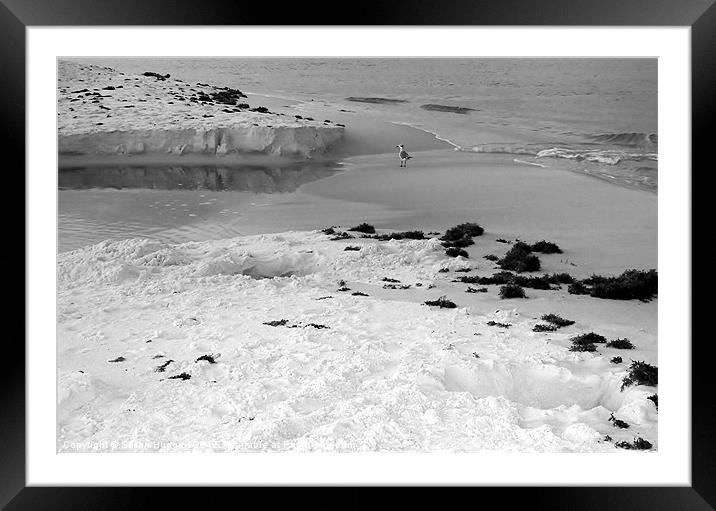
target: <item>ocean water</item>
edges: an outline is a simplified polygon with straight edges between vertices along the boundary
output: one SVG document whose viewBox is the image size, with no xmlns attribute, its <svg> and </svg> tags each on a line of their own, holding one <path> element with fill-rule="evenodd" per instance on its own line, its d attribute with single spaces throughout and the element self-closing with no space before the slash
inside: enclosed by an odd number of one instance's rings
<svg viewBox="0 0 716 511">
<path fill-rule="evenodd" d="M 80 62 L 109 66 L 126 73 L 159 72 L 190 82 L 200 82 L 242 89 L 272 108 L 288 105 L 311 116 L 331 112 L 331 119 L 347 124 L 346 137 L 367 140 L 359 152 L 395 152 L 396 139 L 409 126 L 424 132 L 411 131 L 411 141 L 425 149 L 448 147 L 470 154 L 480 153 L 557 173 L 565 171 L 588 174 L 619 186 L 633 187 L 656 193 L 658 184 L 657 63 L 655 59 L 445 59 L 139 58 L 77 58 Z M 141 236 L 170 241 L 214 239 L 251 233 L 322 227 L 322 220 L 311 213 L 311 205 L 295 193 L 302 185 L 329 177 L 340 168 L 298 164 L 281 167 L 246 166 L 233 168 L 171 166 L 62 168 L 59 173 L 58 209 L 59 251 L 67 251 L 107 239 Z M 332 211 L 332 223 L 350 222 L 362 207 L 344 208 L 338 202 Z M 375 208 L 374 217 L 360 218 L 373 221 L 393 213 Z M 372 120 L 379 120 L 384 128 L 371 133 Z"/>
<path fill-rule="evenodd" d="M 357 111 L 424 130 L 453 145 L 456 150 L 508 154 L 523 163 L 587 173 L 621 184 L 656 191 L 658 183 L 657 59 L 587 59 L 373 58 L 369 59 L 297 58 L 131 58 L 80 59 L 80 61 L 110 66 L 125 72 L 156 71 L 189 81 L 203 81 L 304 102 L 309 107 L 313 104 Z"/>
</svg>

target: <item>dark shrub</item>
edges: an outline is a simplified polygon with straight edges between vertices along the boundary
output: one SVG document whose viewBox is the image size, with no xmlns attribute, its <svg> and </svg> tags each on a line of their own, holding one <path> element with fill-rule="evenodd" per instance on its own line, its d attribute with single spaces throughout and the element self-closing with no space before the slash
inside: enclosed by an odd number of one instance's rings
<svg viewBox="0 0 716 511">
<path fill-rule="evenodd" d="M 569 294 L 582 295 L 589 294 L 589 290 L 581 281 L 577 281 L 569 285 L 568 290 Z"/>
<path fill-rule="evenodd" d="M 530 246 L 522 242 L 516 242 L 510 249 L 503 258 L 498 261 L 498 265 L 505 270 L 512 270 L 519 273 L 537 271 L 540 269 L 540 262 L 538 258 L 531 254 L 532 251 Z"/>
<path fill-rule="evenodd" d="M 551 289 L 550 283 L 546 276 L 538 277 L 533 277 L 515 276 L 512 282 L 521 286 L 534 289 L 547 290 Z"/>
<path fill-rule="evenodd" d="M 546 254 L 562 253 L 562 250 L 554 243 L 543 240 L 533 244 L 531 247 L 534 252 L 538 252 Z"/>
<path fill-rule="evenodd" d="M 350 231 L 360 232 L 368 234 L 374 234 L 375 230 L 374 226 L 371 225 L 366 223 L 362 223 L 352 228 L 348 229 Z"/>
<path fill-rule="evenodd" d="M 182 372 L 182 373 L 172 376 L 168 377 L 168 379 L 178 379 L 187 380 L 191 378 L 191 375 L 185 372 Z"/>
<path fill-rule="evenodd" d="M 443 241 L 442 244 L 445 248 L 455 247 L 458 248 L 464 248 L 473 245 L 474 241 L 470 237 L 465 237 L 457 240 L 451 241 Z"/>
<path fill-rule="evenodd" d="M 555 331 L 559 328 L 557 326 L 549 324 L 538 324 L 533 327 L 533 331 L 536 332 L 550 332 Z"/>
<path fill-rule="evenodd" d="M 619 338 L 612 341 L 609 341 L 606 345 L 606 347 L 618 349 L 633 349 L 636 347 L 628 339 L 624 338 Z"/>
<path fill-rule="evenodd" d="M 644 439 L 640 437 L 638 437 L 631 443 L 624 441 L 619 442 L 615 443 L 615 446 L 621 448 L 625 449 L 638 450 L 647 450 L 653 447 L 651 443 Z"/>
<path fill-rule="evenodd" d="M 419 240 L 426 239 L 423 231 L 407 231 L 403 232 L 400 232 L 385 234 L 376 235 L 375 238 L 381 241 L 410 239 Z"/>
<path fill-rule="evenodd" d="M 327 329 L 331 328 L 327 326 L 326 325 L 313 323 L 309 323 L 305 325 L 304 328 L 311 327 L 317 329 Z"/>
<path fill-rule="evenodd" d="M 286 326 L 289 320 L 283 319 L 279 320 L 276 320 L 262 323 L 265 325 L 276 327 L 281 326 Z"/>
<path fill-rule="evenodd" d="M 215 359 L 213 355 L 202 355 L 195 360 L 195 362 L 203 361 L 207 361 L 210 364 L 214 364 L 216 363 Z"/>
<path fill-rule="evenodd" d="M 526 296 L 523 288 L 516 284 L 506 284 L 500 288 L 499 294 L 501 299 L 520 298 L 526 298 Z"/>
<path fill-rule="evenodd" d="M 575 344 L 598 343 L 606 343 L 607 341 L 605 337 L 600 335 L 593 332 L 578 335 L 571 338 L 570 341 Z"/>
<path fill-rule="evenodd" d="M 642 361 L 632 361 L 629 370 L 629 374 L 624 377 L 621 388 L 622 392 L 627 387 L 633 385 L 657 386 L 658 382 L 658 368 Z"/>
<path fill-rule="evenodd" d="M 491 254 L 489 254 L 482 257 L 485 259 L 491 261 L 498 261 L 499 259 L 499 257 L 495 255 Z"/>
<path fill-rule="evenodd" d="M 352 293 L 351 294 L 351 295 L 356 296 L 368 296 L 370 295 L 357 291 Z"/>
<path fill-rule="evenodd" d="M 468 253 L 463 249 L 462 249 L 455 247 L 450 247 L 446 249 L 445 254 L 450 257 L 456 257 L 461 256 L 467 258 L 469 257 Z"/>
<path fill-rule="evenodd" d="M 575 282 L 575 278 L 570 275 L 571 274 L 565 273 L 553 273 L 552 275 L 546 276 L 551 283 L 556 284 L 570 284 Z"/>
<path fill-rule="evenodd" d="M 502 328 L 507 328 L 511 327 L 511 324 L 496 322 L 491 320 L 486 323 L 489 326 L 496 326 Z"/>
<path fill-rule="evenodd" d="M 395 283 L 399 283 L 400 281 L 401 280 L 385 277 L 381 280 L 384 282 Z"/>
<path fill-rule="evenodd" d="M 632 270 L 627 270 L 617 277 L 592 277 L 592 285 L 591 296 L 600 298 L 626 300 L 635 299 L 648 300 L 654 297 L 658 291 L 658 273 L 653 269 L 648 271 Z"/>
<path fill-rule="evenodd" d="M 555 314 L 546 314 L 540 317 L 542 320 L 557 326 L 558 327 L 562 327 L 569 326 L 575 323 L 575 322 L 571 320 L 565 319 Z"/>
<path fill-rule="evenodd" d="M 488 291 L 487 288 L 483 287 L 479 288 L 468 287 L 466 291 L 468 293 L 485 293 Z"/>
<path fill-rule="evenodd" d="M 658 396 L 657 394 L 653 394 L 649 396 L 648 395 L 647 399 L 653 402 L 658 410 Z"/>
<path fill-rule="evenodd" d="M 457 307 L 455 303 L 449 300 L 448 300 L 446 296 L 443 296 L 438 299 L 431 301 L 426 301 L 424 302 L 426 305 L 439 307 L 442 308 L 455 308 Z"/>
<path fill-rule="evenodd" d="M 445 235 L 440 239 L 444 241 L 456 241 L 466 237 L 471 238 L 476 236 L 480 236 L 484 233 L 484 229 L 476 223 L 467 222 L 458 225 L 447 230 Z"/>
<path fill-rule="evenodd" d="M 569 351 L 576 352 L 595 352 L 597 349 L 595 344 L 591 343 L 584 343 L 582 344 L 573 344 L 569 349 Z"/>
<path fill-rule="evenodd" d="M 622 357 L 618 356 L 611 358 L 610 362 L 614 364 L 618 364 L 622 363 Z"/>
<path fill-rule="evenodd" d="M 630 425 L 624 421 L 621 420 L 616 418 L 612 412 L 608 421 L 613 423 L 613 425 L 617 428 L 622 429 L 626 429 L 630 427 Z"/>
</svg>

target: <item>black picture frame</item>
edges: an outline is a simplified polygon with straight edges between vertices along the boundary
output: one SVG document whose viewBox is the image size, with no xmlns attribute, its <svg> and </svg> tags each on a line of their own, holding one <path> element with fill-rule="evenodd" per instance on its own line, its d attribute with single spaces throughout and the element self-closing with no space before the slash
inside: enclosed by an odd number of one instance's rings
<svg viewBox="0 0 716 511">
<path fill-rule="evenodd" d="M 4 145 L 16 160 L 5 168 L 25 169 L 25 29 L 30 26 L 109 25 L 424 25 L 691 26 L 692 112 L 692 177 L 708 172 L 712 141 L 708 129 L 713 122 L 716 103 L 716 7 L 713 0 L 465 0 L 449 2 L 381 1 L 367 0 L 354 6 L 319 0 L 309 3 L 298 2 L 271 9 L 264 3 L 214 0 L 209 8 L 205 3 L 183 0 L 124 0 L 110 3 L 104 0 L 0 0 L 0 118 Z M 710 336 L 702 343 L 692 342 L 692 484 L 688 487 L 591 487 L 473 488 L 451 491 L 450 502 L 462 500 L 478 505 L 487 496 L 499 498 L 500 506 L 526 502 L 532 507 L 555 509 L 656 509 L 704 510 L 716 508 L 716 440 L 712 394 L 714 386 L 710 381 Z M 165 509 L 191 501 L 186 488 L 131 488 L 25 487 L 25 351 L 15 336 L 9 336 L 3 346 L 4 364 L 0 389 L 0 505 L 9 509 L 134 509 L 143 507 L 157 491 Z M 373 507 L 376 503 L 372 495 L 354 487 L 334 497 L 331 490 L 312 491 L 309 498 L 299 497 L 298 504 L 313 507 Z M 443 497 L 416 489 L 400 494 L 401 506 L 445 503 Z M 707 317 L 704 302 L 692 300 L 692 317 Z M 204 505 L 220 505 L 217 497 L 231 489 L 212 490 L 212 501 L 203 500 Z M 261 489 L 241 489 L 241 502 L 248 502 Z M 17 240 L 24 239 L 24 225 L 16 221 Z M 692 251 L 692 267 L 698 267 L 701 256 Z M 626 474 L 640 467 L 614 467 Z M 6 210 L 16 218 L 18 207 Z M 692 197 L 692 218 L 697 219 Z M 13 252 L 15 264 L 22 256 Z"/>
</svg>

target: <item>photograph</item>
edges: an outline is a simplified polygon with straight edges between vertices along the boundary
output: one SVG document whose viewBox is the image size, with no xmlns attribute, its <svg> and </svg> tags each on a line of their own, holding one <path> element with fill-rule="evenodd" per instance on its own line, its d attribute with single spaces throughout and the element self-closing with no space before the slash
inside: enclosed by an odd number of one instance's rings
<svg viewBox="0 0 716 511">
<path fill-rule="evenodd" d="M 588 57 L 157 57 L 59 56 L 56 60 L 57 213 L 56 296 L 56 453 L 482 453 L 626 453 L 635 457 L 659 453 L 658 387 L 659 63 L 657 57 Z"/>
</svg>

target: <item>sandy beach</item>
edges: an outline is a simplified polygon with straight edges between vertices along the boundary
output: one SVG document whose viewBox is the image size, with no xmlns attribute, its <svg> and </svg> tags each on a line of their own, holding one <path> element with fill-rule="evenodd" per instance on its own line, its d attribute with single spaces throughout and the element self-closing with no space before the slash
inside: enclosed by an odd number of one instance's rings
<svg viewBox="0 0 716 511">
<path fill-rule="evenodd" d="M 501 284 L 477 283 L 504 270 L 500 263 L 514 246 L 546 240 L 559 246 L 559 253 L 530 252 L 539 257 L 539 271 L 512 272 L 512 278 L 565 274 L 593 289 L 592 276 L 617 277 L 625 271 L 657 269 L 657 196 L 656 192 L 512 154 L 462 151 L 429 131 L 394 121 L 393 105 L 336 103 L 248 93 L 240 101 L 265 106 L 272 115 L 240 110 L 210 121 L 195 112 L 222 109 L 223 105 L 183 105 L 180 115 L 196 116 L 191 122 L 152 114 L 160 132 L 134 152 L 144 135 L 117 118 L 97 129 L 97 118 L 70 112 L 69 85 L 60 83 L 59 130 L 68 152 L 60 160 L 58 286 L 58 450 L 64 452 L 431 451 L 618 452 L 639 437 L 658 449 L 657 385 L 624 383 L 633 360 L 657 367 L 657 299 L 609 299 L 573 292 L 570 283 L 554 281 L 540 289 L 525 284 L 526 298 L 501 298 Z M 446 253 L 446 231 L 469 221 L 485 229 L 470 238 L 457 258 Z M 87 67 L 85 72 L 145 83 L 158 96 L 167 81 Z M 605 337 L 593 352 L 574 350 L 576 336 L 592 332 Z M 406 168 L 399 167 L 395 144 L 404 144 L 412 156 Z M 540 331 L 549 313 L 574 323 Z M 477 115 L 467 110 L 423 108 L 430 115 Z M 626 350 L 605 343 L 627 338 L 635 348 Z M 443 297 L 456 307 L 442 308 L 425 304 Z M 388 239 L 392 233 L 421 232 L 405 239 Z M 365 222 L 370 230 L 349 230 Z"/>
</svg>

